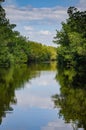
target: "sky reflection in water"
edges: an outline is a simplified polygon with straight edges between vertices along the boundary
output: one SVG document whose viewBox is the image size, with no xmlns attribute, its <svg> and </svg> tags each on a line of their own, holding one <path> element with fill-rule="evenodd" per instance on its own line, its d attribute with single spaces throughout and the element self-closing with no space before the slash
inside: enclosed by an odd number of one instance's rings
<svg viewBox="0 0 86 130">
<path fill-rule="evenodd" d="M 72 130 L 71 124 L 65 124 L 63 120 L 61 118 L 60 120 L 58 114 L 59 108 L 58 110 L 54 108 L 54 104 L 51 97 L 55 94 L 58 93 L 58 94 L 60 93 L 59 88 L 60 87 L 58 82 L 56 82 L 55 78 L 56 72 L 54 71 L 41 71 L 39 76 L 36 77 L 31 79 L 24 84 L 24 88 L 20 89 L 21 90 L 16 90 L 16 93 L 15 93 L 17 100 L 17 105 L 12 105 L 13 109 L 14 109 L 12 113 L 10 115 L 9 112 L 6 116 L 6 118 L 4 118 L 2 123 L 0 127 L 0 130 Z"/>
</svg>

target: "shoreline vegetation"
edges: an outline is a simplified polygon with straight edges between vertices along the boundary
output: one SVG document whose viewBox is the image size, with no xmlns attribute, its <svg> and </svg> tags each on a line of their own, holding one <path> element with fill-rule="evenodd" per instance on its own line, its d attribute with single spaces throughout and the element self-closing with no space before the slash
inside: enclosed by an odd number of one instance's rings
<svg viewBox="0 0 86 130">
<path fill-rule="evenodd" d="M 54 38 L 54 42 L 60 46 L 57 49 L 57 59 L 58 73 L 57 78 L 60 72 L 60 74 L 59 79 L 61 80 L 60 82 L 61 86 L 68 86 L 69 90 L 71 88 L 85 88 L 86 90 L 86 11 L 79 11 L 77 8 L 73 7 L 69 7 L 67 11 L 69 17 L 68 18 L 65 23 L 63 21 L 62 25 L 62 29 L 61 30 L 56 32 L 56 36 Z M 64 81 L 64 82 L 62 81 L 63 79 Z M 67 81 L 68 79 L 68 83 Z"/>
<path fill-rule="evenodd" d="M 34 42 L 27 39 L 26 37 L 22 36 L 21 35 L 19 32 L 14 30 L 14 28 L 17 26 L 14 24 L 10 24 L 10 23 L 9 19 L 6 18 L 6 14 L 5 11 L 2 6 L 1 3 L 5 1 L 1 0 L 0 1 L 0 67 L 10 67 L 11 65 L 20 64 L 28 64 L 32 62 L 40 62 L 55 61 L 56 59 L 56 48 L 51 46 L 42 45 L 41 43 Z"/>
<path fill-rule="evenodd" d="M 78 130 L 79 128 L 85 130 L 86 130 L 86 88 L 86 11 L 78 11 L 78 9 L 74 7 L 69 7 L 67 12 L 69 16 L 69 17 L 64 24 L 64 21 L 62 24 L 62 29 L 59 31 L 57 31 L 54 41 L 56 44 L 60 45 L 57 49 L 57 66 L 58 72 L 56 75 L 56 80 L 59 82 L 60 86 L 60 94 L 58 94 L 58 93 L 52 96 L 52 100 L 53 100 L 55 106 L 53 107 L 58 108 L 59 108 L 58 117 L 64 119 L 64 122 L 72 124 L 73 128 Z"/>
<path fill-rule="evenodd" d="M 73 7 L 69 7 L 67 11 L 69 17 L 68 18 L 67 20 L 66 18 L 66 22 L 62 22 L 62 29 L 60 31 L 56 31 L 56 36 L 54 38 L 54 43 L 58 44 L 60 46 L 57 49 L 57 59 L 58 63 L 60 66 L 64 66 L 68 68 L 70 68 L 72 66 L 77 69 L 78 68 L 82 65 L 84 69 L 85 72 L 86 66 L 86 11 L 79 11 L 77 8 Z"/>
</svg>

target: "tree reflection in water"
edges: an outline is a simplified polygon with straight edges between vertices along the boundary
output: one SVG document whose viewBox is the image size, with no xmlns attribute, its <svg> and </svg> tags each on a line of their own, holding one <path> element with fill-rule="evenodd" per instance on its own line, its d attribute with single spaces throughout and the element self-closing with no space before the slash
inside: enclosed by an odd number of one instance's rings
<svg viewBox="0 0 86 130">
<path fill-rule="evenodd" d="M 56 108 L 60 107 L 59 114 L 60 117 L 64 117 L 62 118 L 64 119 L 66 123 L 71 123 L 73 128 L 73 130 L 78 130 L 78 128 L 84 128 L 82 129 L 86 130 L 86 83 L 85 76 L 86 74 L 84 70 L 85 70 L 83 66 L 79 66 L 78 68 L 76 67 L 77 68 L 69 67 L 71 68 L 64 67 L 60 67 L 62 66 L 58 67 L 58 75 L 57 73 L 56 78 L 59 82 L 61 86 L 60 91 L 61 91 L 59 96 L 58 94 L 57 96 L 57 94 L 53 96 L 52 97 L 53 100 Z"/>
<path fill-rule="evenodd" d="M 18 66 L 11 68 L 7 69 L 1 68 L 0 71 L 0 125 L 2 122 L 2 117 L 6 117 L 6 113 L 9 112 L 9 113 L 13 111 L 12 104 L 16 104 L 17 102 L 17 100 L 15 96 L 15 90 L 24 87 L 24 83 L 37 75 L 37 72 L 33 70 L 34 71 L 31 71 L 32 69 L 25 65 L 21 65 L 23 66 Z"/>
<path fill-rule="evenodd" d="M 0 68 L 0 125 L 2 122 L 2 118 L 5 117 L 6 117 L 6 113 L 9 113 L 7 112 L 11 113 L 13 110 L 12 106 L 13 104 L 17 104 L 17 100 L 15 94 L 15 90 L 20 89 L 25 86 L 24 85 L 24 84 L 31 79 L 36 77 L 39 76 L 40 76 L 40 70 L 52 70 L 50 69 L 55 70 L 56 68 L 56 62 L 55 64 L 49 63 L 45 64 L 47 63 L 42 63 L 44 64 L 31 64 L 27 66 L 28 65 L 18 65 L 14 67 L 6 69 L 4 68 Z"/>
</svg>

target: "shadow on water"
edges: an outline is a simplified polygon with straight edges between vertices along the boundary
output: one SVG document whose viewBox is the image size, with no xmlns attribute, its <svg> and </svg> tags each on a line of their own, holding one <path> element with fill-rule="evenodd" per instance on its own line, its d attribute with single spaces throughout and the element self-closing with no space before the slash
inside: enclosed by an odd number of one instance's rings
<svg viewBox="0 0 86 130">
<path fill-rule="evenodd" d="M 7 113 L 11 113 L 13 110 L 12 105 L 15 104 L 15 105 L 17 104 L 17 100 L 15 94 L 15 90 L 23 88 L 25 83 L 31 79 L 37 77 L 41 76 L 40 75 L 40 71 L 42 70 L 43 71 L 47 70 L 45 71 L 50 70 L 55 70 L 56 68 L 56 63 L 46 63 L 48 64 L 44 63 L 42 64 L 31 64 L 27 66 L 28 65 L 22 65 L 18 66 L 18 65 L 14 67 L 6 69 L 4 68 L 0 68 L 0 125 L 2 122 L 3 117 L 7 117 L 6 116 Z"/>
<path fill-rule="evenodd" d="M 86 76 L 85 70 L 82 65 L 77 68 L 70 67 L 70 68 L 58 66 L 58 72 L 56 76 L 56 80 L 59 81 L 60 85 L 61 85 L 60 90 L 60 94 L 53 95 L 52 99 L 53 99 L 55 107 L 58 108 L 58 107 L 60 108 L 59 113 L 59 117 L 63 118 L 66 123 L 71 123 L 73 128 L 73 130 L 78 130 L 80 128 L 84 128 L 82 129 L 86 130 L 86 79 L 84 78 L 86 78 L 85 74 Z"/>
</svg>

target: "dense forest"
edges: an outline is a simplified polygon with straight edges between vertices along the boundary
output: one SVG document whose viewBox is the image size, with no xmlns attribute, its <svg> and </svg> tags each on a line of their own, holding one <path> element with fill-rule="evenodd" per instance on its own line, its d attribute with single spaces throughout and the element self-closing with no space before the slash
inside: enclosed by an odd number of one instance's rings
<svg viewBox="0 0 86 130">
<path fill-rule="evenodd" d="M 0 66 L 4 67 L 8 67 L 14 64 L 25 63 L 35 62 L 39 62 L 42 61 L 40 62 L 55 60 L 56 56 L 56 48 L 49 46 L 43 45 L 39 43 L 28 40 L 27 39 L 26 37 L 22 36 L 21 35 L 17 30 L 16 32 L 14 28 L 17 26 L 15 24 L 11 24 L 9 20 L 9 19 L 6 18 L 6 14 L 5 11 L 2 6 L 2 2 L 5 2 L 2 0 L 0 0 Z"/>
<path fill-rule="evenodd" d="M 79 68 L 79 65 L 83 64 L 84 69 L 85 71 L 86 65 L 86 11 L 78 11 L 78 9 L 74 7 L 69 7 L 67 11 L 69 18 L 65 21 L 67 22 L 62 22 L 62 28 L 61 30 L 56 32 L 56 36 L 54 38 L 54 42 L 59 45 L 58 50 L 57 48 L 58 57 L 57 55 L 58 64 L 62 65 L 62 66 L 66 65 L 64 66 L 68 67 L 72 66 L 77 68 L 78 66 Z"/>
</svg>

